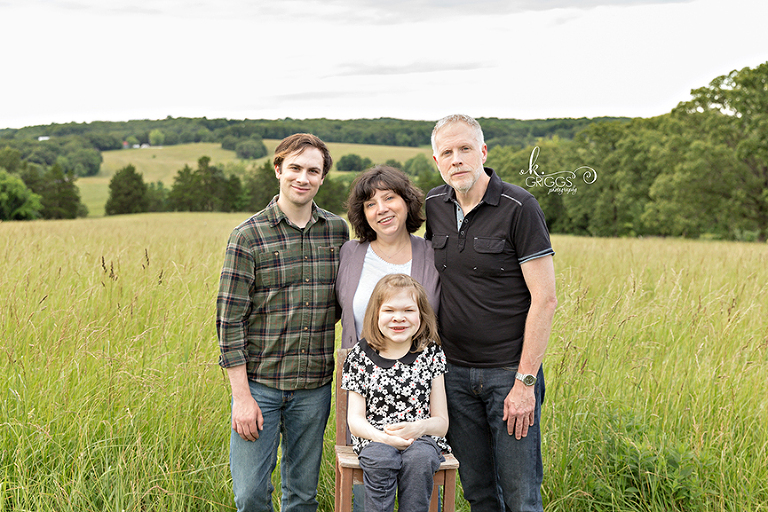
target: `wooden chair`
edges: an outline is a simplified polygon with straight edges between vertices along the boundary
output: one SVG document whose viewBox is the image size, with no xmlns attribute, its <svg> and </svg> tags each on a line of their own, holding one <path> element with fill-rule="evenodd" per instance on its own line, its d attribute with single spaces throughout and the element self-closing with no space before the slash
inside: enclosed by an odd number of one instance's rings
<svg viewBox="0 0 768 512">
<path fill-rule="evenodd" d="M 341 388 L 342 367 L 349 349 L 339 349 L 336 353 L 336 366 L 335 403 L 336 407 L 335 486 L 335 512 L 351 512 L 353 500 L 353 484 L 363 483 L 363 472 L 359 464 L 358 457 L 354 452 L 352 446 L 347 444 L 348 433 L 347 416 L 347 391 Z M 434 485 L 429 512 L 438 512 L 438 501 L 439 485 L 444 487 L 442 511 L 447 512 L 455 512 L 456 475 L 459 464 L 456 458 L 451 454 L 444 454 L 445 460 L 441 465 L 434 477 Z"/>
</svg>

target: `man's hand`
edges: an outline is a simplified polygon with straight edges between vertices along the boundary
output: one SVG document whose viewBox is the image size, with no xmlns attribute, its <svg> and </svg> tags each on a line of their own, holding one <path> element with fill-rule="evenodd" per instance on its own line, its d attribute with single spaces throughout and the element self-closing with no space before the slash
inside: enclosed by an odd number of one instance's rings
<svg viewBox="0 0 768 512">
<path fill-rule="evenodd" d="M 534 386 L 526 386 L 520 382 L 516 382 L 510 391 L 504 402 L 504 406 L 503 421 L 507 422 L 507 430 L 509 435 L 515 435 L 516 439 L 520 439 L 527 436 L 528 430 L 534 423 L 534 415 L 536 402 L 535 397 Z"/>
<path fill-rule="evenodd" d="M 256 401 L 252 397 L 248 397 L 241 400 L 234 399 L 232 409 L 232 428 L 239 434 L 242 439 L 249 441 L 255 441 L 259 436 L 259 431 L 263 430 L 263 426 L 264 420 L 260 409 Z"/>
</svg>

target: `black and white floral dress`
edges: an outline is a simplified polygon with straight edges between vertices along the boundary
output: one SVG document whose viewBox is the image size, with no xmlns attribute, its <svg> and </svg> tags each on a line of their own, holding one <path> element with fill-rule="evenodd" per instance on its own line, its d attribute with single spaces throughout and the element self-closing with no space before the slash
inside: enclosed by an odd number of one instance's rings
<svg viewBox="0 0 768 512">
<path fill-rule="evenodd" d="M 409 422 L 430 418 L 430 397 L 433 379 L 445 373 L 446 361 L 442 347 L 432 343 L 421 352 L 407 354 L 399 360 L 384 359 L 362 339 L 350 351 L 343 366 L 342 381 L 342 388 L 351 391 L 355 391 L 365 398 L 367 419 L 376 429 L 383 430 L 385 425 L 403 422 Z M 359 438 L 353 435 L 353 448 L 358 455 L 371 440 Z M 430 436 L 434 439 L 440 449 L 445 452 L 451 452 L 450 447 L 444 437 Z"/>
</svg>

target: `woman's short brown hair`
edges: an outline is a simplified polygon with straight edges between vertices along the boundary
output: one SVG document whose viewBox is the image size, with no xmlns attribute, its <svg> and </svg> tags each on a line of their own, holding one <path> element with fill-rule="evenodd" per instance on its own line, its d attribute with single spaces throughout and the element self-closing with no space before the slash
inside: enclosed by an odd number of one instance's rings
<svg viewBox="0 0 768 512">
<path fill-rule="evenodd" d="M 409 233 L 414 233 L 421 227 L 425 219 L 422 212 L 424 193 L 413 184 L 405 173 L 393 167 L 381 165 L 364 171 L 356 177 L 351 186 L 346 205 L 349 221 L 353 228 L 358 239 L 363 242 L 372 242 L 378 237 L 367 221 L 364 210 L 364 203 L 381 190 L 390 190 L 402 197 L 406 204 L 408 213 L 406 223 L 406 228 Z"/>
<path fill-rule="evenodd" d="M 426 291 L 423 286 L 410 276 L 405 274 L 390 274 L 381 278 L 374 288 L 368 303 L 364 317 L 362 334 L 371 348 L 380 351 L 385 345 L 385 338 L 378 326 L 379 312 L 383 303 L 400 290 L 405 289 L 411 289 L 419 310 L 420 326 L 417 332 L 412 338 L 411 352 L 419 352 L 425 349 L 431 341 L 440 345 L 435 312 L 429 302 Z"/>
</svg>

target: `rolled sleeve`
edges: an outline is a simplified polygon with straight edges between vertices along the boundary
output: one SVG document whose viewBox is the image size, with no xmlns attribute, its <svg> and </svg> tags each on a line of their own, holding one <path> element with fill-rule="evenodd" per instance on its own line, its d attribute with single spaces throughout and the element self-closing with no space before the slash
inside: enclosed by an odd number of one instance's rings
<svg viewBox="0 0 768 512">
<path fill-rule="evenodd" d="M 240 231 L 234 230 L 230 237 L 226 249 L 224 263 L 220 279 L 219 290 L 217 298 L 217 318 L 216 322 L 220 351 L 219 365 L 226 368 L 247 364 L 247 341 L 248 319 L 252 308 L 251 291 L 255 285 L 254 262 L 253 254 Z"/>
</svg>

